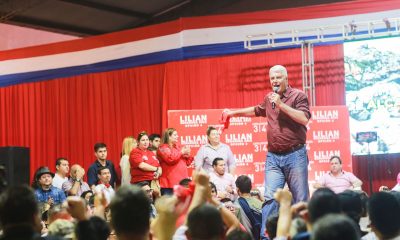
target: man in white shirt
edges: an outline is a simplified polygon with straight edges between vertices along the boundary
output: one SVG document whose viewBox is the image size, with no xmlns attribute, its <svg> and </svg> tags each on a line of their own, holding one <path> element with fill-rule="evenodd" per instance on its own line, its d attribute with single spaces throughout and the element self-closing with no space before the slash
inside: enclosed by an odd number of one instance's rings
<svg viewBox="0 0 400 240">
<path fill-rule="evenodd" d="M 212 164 L 214 171 L 210 172 L 210 181 L 214 183 L 217 189 L 217 196 L 219 199 L 228 198 L 232 200 L 233 201 L 237 197 L 235 181 L 234 176 L 226 171 L 226 164 L 224 159 L 218 157 L 214 159 Z"/>
<path fill-rule="evenodd" d="M 98 169 L 98 174 L 99 182 L 95 187 L 95 191 L 104 193 L 104 195 L 107 201 L 107 206 L 111 201 L 111 200 L 115 194 L 115 192 L 111 185 L 110 186 L 111 175 L 110 170 L 106 167 L 103 166 Z"/>
<path fill-rule="evenodd" d="M 57 188 L 62 189 L 62 184 L 67 181 L 68 181 L 69 169 L 69 163 L 67 159 L 63 157 L 62 158 L 58 158 L 56 161 L 56 171 L 55 175 L 53 179 L 52 185 Z"/>
</svg>

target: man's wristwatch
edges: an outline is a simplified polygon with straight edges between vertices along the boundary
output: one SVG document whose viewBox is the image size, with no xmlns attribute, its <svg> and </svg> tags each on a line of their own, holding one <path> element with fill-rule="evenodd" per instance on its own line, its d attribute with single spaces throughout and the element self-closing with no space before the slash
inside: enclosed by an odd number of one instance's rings
<svg viewBox="0 0 400 240">
<path fill-rule="evenodd" d="M 81 183 L 81 179 L 76 179 L 75 182 L 77 182 Z"/>
</svg>

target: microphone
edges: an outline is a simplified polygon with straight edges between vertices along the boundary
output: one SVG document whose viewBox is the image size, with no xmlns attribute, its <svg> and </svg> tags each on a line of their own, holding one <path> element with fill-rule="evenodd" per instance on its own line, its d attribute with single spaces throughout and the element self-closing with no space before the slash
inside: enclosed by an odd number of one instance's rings
<svg viewBox="0 0 400 240">
<path fill-rule="evenodd" d="M 274 94 L 275 93 L 277 93 L 279 89 L 279 88 L 280 87 L 277 86 L 273 87 Z M 272 109 L 275 109 L 275 102 L 272 102 Z"/>
</svg>

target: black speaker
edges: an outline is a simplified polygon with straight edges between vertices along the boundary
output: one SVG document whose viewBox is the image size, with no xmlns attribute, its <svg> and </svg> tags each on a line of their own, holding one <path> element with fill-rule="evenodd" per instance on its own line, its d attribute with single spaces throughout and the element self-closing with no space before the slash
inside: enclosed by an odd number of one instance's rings
<svg viewBox="0 0 400 240">
<path fill-rule="evenodd" d="M 4 170 L 5 180 L 9 186 L 20 184 L 30 184 L 29 180 L 30 172 L 30 155 L 29 148 L 23 147 L 0 147 L 0 171 L 2 167 Z"/>
</svg>

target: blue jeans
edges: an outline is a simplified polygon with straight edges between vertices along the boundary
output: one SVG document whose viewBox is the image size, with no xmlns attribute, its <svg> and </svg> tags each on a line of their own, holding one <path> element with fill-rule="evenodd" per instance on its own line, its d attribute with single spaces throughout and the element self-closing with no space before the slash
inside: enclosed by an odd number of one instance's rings
<svg viewBox="0 0 400 240">
<path fill-rule="evenodd" d="M 306 147 L 304 145 L 302 148 L 293 152 L 286 154 L 276 154 L 269 152 L 267 154 L 267 158 L 265 166 L 265 197 L 266 203 L 262 210 L 262 218 L 261 239 L 269 239 L 264 235 L 266 220 L 272 214 L 277 213 L 279 208 L 278 204 L 274 199 L 274 194 L 278 188 L 283 188 L 286 181 L 292 194 L 294 203 L 302 201 L 307 201 L 309 197 L 308 176 L 308 160 Z"/>
</svg>

